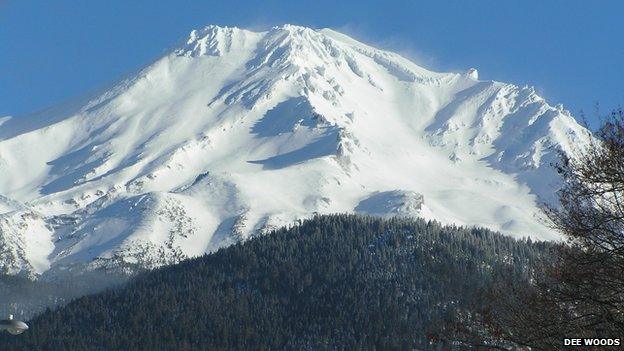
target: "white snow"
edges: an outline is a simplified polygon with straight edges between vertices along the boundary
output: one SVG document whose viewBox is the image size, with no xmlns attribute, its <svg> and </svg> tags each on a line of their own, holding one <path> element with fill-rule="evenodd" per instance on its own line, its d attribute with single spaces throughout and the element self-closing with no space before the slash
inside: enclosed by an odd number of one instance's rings
<svg viewBox="0 0 624 351">
<path fill-rule="evenodd" d="M 337 32 L 286 25 L 263 32 L 213 26 L 192 32 L 185 44 L 130 78 L 90 99 L 78 101 L 32 115 L 0 118 L 0 213 L 12 213 L 18 204 L 41 219 L 23 219 L 29 228 L 17 230 L 21 218 L 14 215 L 0 227 L 0 237 L 15 247 L 12 272 L 21 269 L 36 273 L 76 264 L 90 265 L 136 263 L 152 267 L 205 253 L 316 213 L 357 212 L 384 215 L 420 216 L 448 223 L 483 226 L 519 237 L 557 239 L 538 217 L 538 201 L 553 201 L 557 178 L 550 167 L 559 148 L 570 153 L 574 145 L 587 141 L 588 133 L 563 109 L 550 106 L 530 88 L 479 79 L 475 68 L 463 74 L 431 72 L 398 55 L 367 46 Z"/>
</svg>

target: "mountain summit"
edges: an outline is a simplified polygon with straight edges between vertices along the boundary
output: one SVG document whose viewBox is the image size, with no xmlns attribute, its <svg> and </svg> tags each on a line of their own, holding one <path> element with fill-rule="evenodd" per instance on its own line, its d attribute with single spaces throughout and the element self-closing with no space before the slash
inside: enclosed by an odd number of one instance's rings
<svg viewBox="0 0 624 351">
<path fill-rule="evenodd" d="M 558 179 L 550 164 L 556 161 L 558 149 L 570 154 L 572 145 L 587 141 L 588 133 L 563 108 L 549 106 L 532 88 L 479 79 L 476 68 L 462 73 L 431 72 L 396 54 L 370 47 L 336 31 L 285 25 L 262 32 L 214 26 L 192 31 L 187 41 L 134 76 L 93 97 L 25 116 L 0 118 L 0 270 L 5 273 L 50 274 L 72 268 L 122 268 L 137 265 L 150 268 L 206 253 L 317 213 L 352 212 L 386 216 L 414 216 L 462 225 L 478 225 L 513 235 L 550 239 L 557 237 L 538 219 L 537 203 L 551 202 Z"/>
</svg>

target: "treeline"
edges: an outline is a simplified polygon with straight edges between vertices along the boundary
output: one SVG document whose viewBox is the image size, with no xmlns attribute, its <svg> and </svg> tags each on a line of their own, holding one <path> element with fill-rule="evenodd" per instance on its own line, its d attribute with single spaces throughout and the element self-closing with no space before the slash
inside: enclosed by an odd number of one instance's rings
<svg viewBox="0 0 624 351">
<path fill-rule="evenodd" d="M 383 219 L 350 215 L 316 216 L 297 226 L 280 230 L 202 257 L 140 275 L 124 287 L 81 298 L 55 311 L 47 311 L 29 322 L 30 330 L 20 336 L 0 335 L 0 350 L 278 350 L 368 349 L 373 350 L 410 349 L 450 349 L 440 334 L 456 318 L 455 312 L 474 308 L 480 292 L 503 275 L 525 279 L 537 261 L 545 256 L 552 244 L 513 239 L 484 229 L 469 229 L 413 219 Z"/>
</svg>

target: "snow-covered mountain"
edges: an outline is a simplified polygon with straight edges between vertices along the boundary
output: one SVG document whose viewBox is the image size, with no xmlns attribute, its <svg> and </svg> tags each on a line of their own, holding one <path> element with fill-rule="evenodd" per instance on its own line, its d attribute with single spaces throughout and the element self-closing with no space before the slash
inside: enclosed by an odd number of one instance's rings
<svg viewBox="0 0 624 351">
<path fill-rule="evenodd" d="M 532 88 L 479 79 L 475 69 L 462 73 L 436 73 L 423 68 L 398 55 L 368 46 L 337 32 L 286 25 L 262 32 L 215 26 L 193 31 L 185 44 L 114 87 L 92 97 L 26 116 L 0 117 L 0 271 L 11 274 L 26 273 L 32 275 L 59 272 L 69 268 L 128 267 L 136 264 L 150 268 L 209 252 L 251 236 L 319 213 L 356 212 L 387 216 L 419 216 L 449 223 L 484 226 L 513 235 L 551 239 L 555 237 L 536 216 L 539 201 L 552 201 L 557 179 L 549 164 L 556 160 L 556 150 L 570 151 L 572 146 L 589 138 L 587 132 L 563 108 L 549 106 Z"/>
</svg>

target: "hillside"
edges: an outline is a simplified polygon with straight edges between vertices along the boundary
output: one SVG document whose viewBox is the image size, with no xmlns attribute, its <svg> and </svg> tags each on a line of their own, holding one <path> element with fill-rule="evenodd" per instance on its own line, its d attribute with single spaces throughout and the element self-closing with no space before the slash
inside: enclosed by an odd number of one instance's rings
<svg viewBox="0 0 624 351">
<path fill-rule="evenodd" d="M 488 284 L 499 274 L 516 274 L 520 280 L 539 257 L 543 256 L 550 244 L 517 240 L 483 229 L 467 229 L 425 221 L 395 218 L 387 220 L 367 216 L 334 215 L 315 217 L 291 228 L 285 228 L 241 244 L 236 244 L 212 254 L 140 275 L 125 287 L 81 298 L 56 311 L 47 311 L 30 322 L 30 330 L 19 337 L 0 335 L 0 349 L 13 350 L 250 350 L 395 349 L 430 349 L 429 339 L 456 308 L 469 305 L 475 292 Z"/>
</svg>

